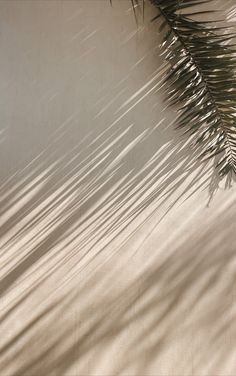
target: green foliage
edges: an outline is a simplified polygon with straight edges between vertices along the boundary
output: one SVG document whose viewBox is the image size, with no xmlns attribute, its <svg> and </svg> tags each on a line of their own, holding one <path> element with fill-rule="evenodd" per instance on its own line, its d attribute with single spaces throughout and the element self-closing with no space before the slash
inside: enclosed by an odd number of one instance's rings
<svg viewBox="0 0 236 376">
<path fill-rule="evenodd" d="M 167 90 L 167 99 L 173 105 L 179 105 L 179 115 L 177 119 L 177 127 L 184 129 L 185 133 L 195 138 L 196 145 L 202 148 L 201 157 L 208 158 L 217 157 L 217 167 L 221 177 L 236 172 L 236 79 L 235 71 L 236 63 L 235 51 L 233 41 L 235 34 L 228 26 L 223 26 L 221 21 L 210 21 L 204 16 L 216 11 L 203 9 L 205 5 L 213 0 L 149 0 L 159 10 L 158 15 L 152 20 L 160 22 L 159 28 L 163 35 L 162 47 L 167 65 L 167 73 L 165 81 Z M 134 12 L 137 4 L 144 4 L 144 0 L 132 0 Z"/>
</svg>

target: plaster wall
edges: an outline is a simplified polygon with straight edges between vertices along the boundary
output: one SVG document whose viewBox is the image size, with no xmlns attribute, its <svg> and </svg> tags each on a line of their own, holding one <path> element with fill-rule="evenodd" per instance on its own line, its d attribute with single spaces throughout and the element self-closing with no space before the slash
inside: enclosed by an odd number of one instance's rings
<svg viewBox="0 0 236 376">
<path fill-rule="evenodd" d="M 1 158 L 0 191 L 1 206 L 0 229 L 1 274 L 0 329 L 0 367 L 2 376 L 114 376 L 219 376 L 236 376 L 235 280 L 236 276 L 235 239 L 235 186 L 225 190 L 223 182 L 218 182 L 210 163 L 200 163 L 187 139 L 173 128 L 176 109 L 167 109 L 162 88 L 163 64 L 159 49 L 160 36 L 156 25 L 149 23 L 156 11 L 147 3 L 144 24 L 139 14 L 137 27 L 129 0 L 114 1 L 112 8 L 107 0 L 49 1 L 1 0 L 0 5 L 0 151 Z M 234 3 L 226 0 L 223 6 L 229 9 Z"/>
</svg>

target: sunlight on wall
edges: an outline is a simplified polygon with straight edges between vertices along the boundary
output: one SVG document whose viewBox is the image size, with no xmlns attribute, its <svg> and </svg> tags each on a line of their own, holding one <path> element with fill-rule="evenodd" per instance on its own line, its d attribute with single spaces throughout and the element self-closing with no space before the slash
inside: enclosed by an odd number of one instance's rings
<svg viewBox="0 0 236 376">
<path fill-rule="evenodd" d="M 137 28 L 130 1 L 114 1 L 112 6 L 105 0 L 59 1 L 14 1 L 0 1 L 0 42 L 3 53 L 0 65 L 1 112 L 0 148 L 1 158 L 0 195 L 1 313 L 0 367 L 4 375 L 40 376 L 45 375 L 146 375 L 194 375 L 235 375 L 235 307 L 234 284 L 236 267 L 234 253 L 235 187 L 226 191 L 213 173 L 211 163 L 200 163 L 190 141 L 174 129 L 176 109 L 166 109 L 162 85 L 164 68 L 158 47 L 160 37 L 155 24 L 149 24 L 155 10 L 147 4 L 144 23 Z M 230 12 L 232 18 L 232 2 L 227 2 Z"/>
</svg>

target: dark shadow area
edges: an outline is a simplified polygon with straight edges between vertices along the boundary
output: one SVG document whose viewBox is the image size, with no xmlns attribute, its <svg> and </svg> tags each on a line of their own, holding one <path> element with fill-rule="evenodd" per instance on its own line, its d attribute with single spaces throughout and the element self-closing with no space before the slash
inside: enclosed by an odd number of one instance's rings
<svg viewBox="0 0 236 376">
<path fill-rule="evenodd" d="M 1 348 L 1 356 L 5 355 L 6 365 L 14 364 L 16 371 L 11 375 L 56 375 L 75 374 L 68 371 L 76 368 L 79 375 L 94 374 L 104 361 L 107 376 L 112 374 L 121 375 L 131 374 L 140 375 L 149 375 L 163 366 L 162 362 L 169 350 L 177 345 L 176 358 L 178 370 L 183 363 L 183 376 L 192 370 L 194 374 L 199 374 L 204 370 L 209 375 L 220 375 L 226 364 L 230 364 L 231 375 L 236 364 L 231 362 L 234 355 L 235 335 L 235 305 L 234 288 L 235 274 L 234 215 L 235 199 L 217 212 L 217 222 L 214 214 L 204 225 L 198 222 L 198 230 L 193 229 L 183 238 L 176 239 L 176 246 L 169 252 L 167 243 L 160 258 L 153 251 L 143 271 L 133 270 L 132 282 L 125 276 L 132 266 L 133 260 L 126 256 L 121 260 L 118 254 L 103 268 L 107 273 L 97 270 L 89 280 L 79 285 L 59 302 L 56 297 L 51 297 L 50 302 L 44 302 L 45 308 L 40 310 L 40 314 L 30 314 L 33 318 Z M 114 356 L 114 361 L 105 363 L 108 349 L 110 356 Z M 168 373 L 171 367 L 165 366 Z M 14 351 L 10 348 L 14 343 Z M 185 352 L 189 346 L 189 353 Z"/>
</svg>

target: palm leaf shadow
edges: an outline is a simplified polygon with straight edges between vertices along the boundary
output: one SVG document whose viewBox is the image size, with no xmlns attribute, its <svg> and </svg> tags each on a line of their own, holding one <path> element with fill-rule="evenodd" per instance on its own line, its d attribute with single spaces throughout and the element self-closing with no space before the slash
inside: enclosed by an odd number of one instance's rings
<svg viewBox="0 0 236 376">
<path fill-rule="evenodd" d="M 179 135 L 169 127 L 174 118 L 167 111 L 162 113 L 152 104 L 164 99 L 159 89 L 160 71 L 150 70 L 148 80 L 141 67 L 142 77 L 130 95 L 126 93 L 127 85 L 126 81 L 111 89 L 113 102 L 105 96 L 99 103 L 96 116 L 87 115 L 88 129 L 82 140 L 78 137 L 79 118 L 84 118 L 83 111 L 70 115 L 62 128 L 58 129 L 45 145 L 45 149 L 31 161 L 1 185 L 1 243 L 2 263 L 0 291 L 3 304 L 1 316 L 1 325 L 12 326 L 12 318 L 21 316 L 29 301 L 39 296 L 39 292 L 47 285 L 49 290 L 42 296 L 49 301 L 52 293 L 68 286 L 68 299 L 51 302 L 44 310 L 39 307 L 29 315 L 16 333 L 10 330 L 3 340 L 1 348 L 2 369 L 8 372 L 10 366 L 15 374 L 38 374 L 43 362 L 47 374 L 64 374 L 77 359 L 89 355 L 103 339 L 120 333 L 130 321 L 126 319 L 115 328 L 105 319 L 117 312 L 117 322 L 122 321 L 129 309 L 131 297 L 138 300 L 136 287 L 132 285 L 128 289 L 127 301 L 118 296 L 110 301 L 104 316 L 102 312 L 105 302 L 96 302 L 95 307 L 99 312 L 98 318 L 93 316 L 91 325 L 72 345 L 73 331 L 72 321 L 65 316 L 64 329 L 58 331 L 55 318 L 63 316 L 62 311 L 69 313 L 72 301 L 77 302 L 77 295 L 72 298 L 69 292 L 76 287 L 77 278 L 85 273 L 91 274 L 100 264 L 118 257 L 123 246 L 158 212 L 160 219 L 176 205 L 209 186 L 211 182 L 211 164 L 200 164 L 191 151 L 191 140 Z M 155 288 L 154 275 L 144 275 L 141 295 L 145 295 L 146 286 Z M 28 359 L 26 352 L 36 339 L 37 354 Z M 80 318 L 86 321 L 90 307 L 86 302 Z M 87 295 L 87 288 L 79 294 L 79 299 Z M 135 349 L 130 358 L 131 363 L 135 356 Z M 47 340 L 50 329 L 52 342 Z M 189 266 L 187 261 L 183 266 L 188 271 Z M 155 345 L 149 354 L 155 354 Z M 173 256 L 174 263 L 178 269 L 178 263 Z M 139 363 L 140 370 L 146 365 Z M 89 287 L 94 283 L 92 278 Z M 162 342 L 158 336 L 156 340 Z M 158 267 L 154 274 L 159 272 Z"/>
<path fill-rule="evenodd" d="M 205 223 L 198 218 L 198 232 L 195 228 L 184 238 L 177 239 L 176 247 L 168 253 L 168 243 L 164 247 L 164 257 L 159 258 L 153 253 L 143 271 L 133 271 L 133 276 L 121 283 L 122 278 L 132 266 L 133 262 L 126 253 L 115 255 L 107 264 L 105 274 L 102 266 L 88 280 L 81 283 L 74 281 L 74 287 L 69 294 L 64 292 L 60 301 L 57 296 L 44 301 L 37 314 L 33 313 L 26 326 L 1 348 L 1 356 L 8 352 L 8 363 L 3 365 L 15 364 L 16 371 L 11 374 L 35 375 L 43 371 L 46 375 L 65 374 L 77 364 L 77 374 L 91 374 L 97 370 L 102 359 L 106 358 L 106 348 L 114 346 L 117 350 L 114 362 L 107 363 L 106 373 L 122 375 L 134 369 L 137 374 L 148 374 L 155 365 L 161 367 L 161 360 L 170 347 L 177 341 L 180 346 L 191 339 L 192 351 L 179 358 L 179 366 L 183 365 L 189 369 L 194 365 L 196 372 L 202 367 L 209 370 L 209 374 L 216 374 L 227 365 L 234 353 L 232 342 L 225 340 L 225 335 L 229 330 L 233 339 L 235 331 L 235 312 L 233 308 L 232 291 L 235 275 L 234 228 L 233 224 L 235 200 L 231 200 Z M 212 222 L 217 223 L 212 234 Z M 15 347 L 13 352 L 9 351 L 14 343 Z M 221 229 L 224 225 L 225 230 L 222 235 Z M 15 345 L 20 341 L 20 349 Z M 223 280 L 226 272 L 229 276 Z M 32 351 L 29 355 L 29 345 Z"/>
</svg>

